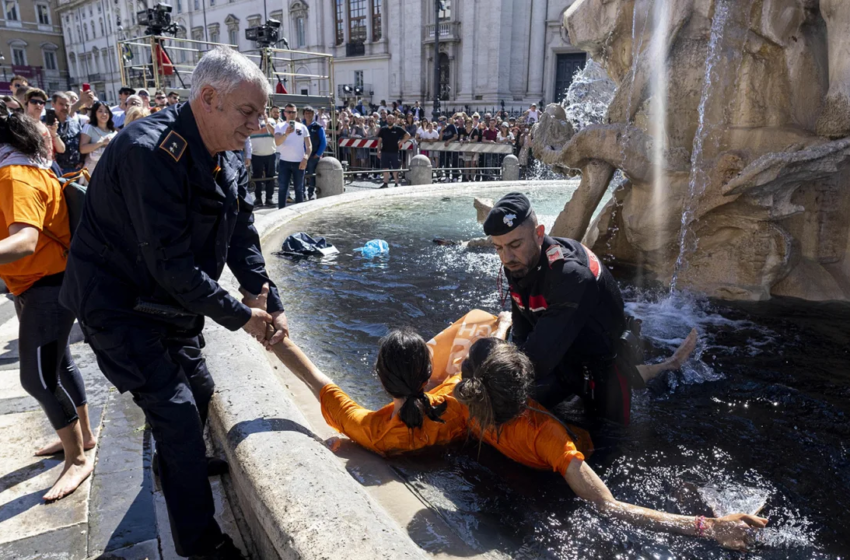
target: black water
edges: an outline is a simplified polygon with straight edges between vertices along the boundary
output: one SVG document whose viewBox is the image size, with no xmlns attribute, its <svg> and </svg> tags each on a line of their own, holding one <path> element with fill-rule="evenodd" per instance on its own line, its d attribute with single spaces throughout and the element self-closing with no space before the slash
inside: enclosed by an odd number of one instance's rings
<svg viewBox="0 0 850 560">
<path fill-rule="evenodd" d="M 842 304 L 728 304 L 640 289 L 620 278 L 630 312 L 642 318 L 650 357 L 665 355 L 696 325 L 703 338 L 695 357 L 681 372 L 671 373 L 634 397 L 632 425 L 627 429 L 608 428 L 594 438 L 601 448 L 589 461 L 618 499 L 681 514 L 700 514 L 699 505 L 682 497 L 686 488 L 711 487 L 721 492 L 763 492 L 769 497 L 762 514 L 769 517 L 771 529 L 763 533 L 765 543 L 746 555 L 752 558 L 844 558 L 850 551 L 850 306 Z M 296 261 L 270 257 L 272 274 L 281 289 L 295 341 L 339 384 L 362 404 L 375 408 L 389 402 L 371 368 L 379 338 L 394 326 L 412 325 L 428 339 L 475 306 L 496 313 L 502 305 L 497 290 L 498 259 L 493 251 L 434 246 L 432 238 L 465 239 L 481 235 L 472 206 L 473 194 L 495 199 L 506 191 L 492 190 L 351 204 L 290 223 L 285 231 L 324 235 L 341 250 L 334 259 Z M 709 542 L 640 530 L 600 516 L 574 497 L 561 477 L 520 467 L 490 449 L 469 445 L 393 460 L 393 465 L 409 486 L 445 518 L 456 533 L 477 550 L 504 558 L 743 558 Z M 544 223 L 551 224 L 571 190 L 566 187 L 526 189 Z M 354 249 L 374 237 L 388 240 L 391 250 L 388 258 L 364 259 Z M 418 544 L 433 552 L 443 550 L 445 544 L 438 538 Z"/>
</svg>

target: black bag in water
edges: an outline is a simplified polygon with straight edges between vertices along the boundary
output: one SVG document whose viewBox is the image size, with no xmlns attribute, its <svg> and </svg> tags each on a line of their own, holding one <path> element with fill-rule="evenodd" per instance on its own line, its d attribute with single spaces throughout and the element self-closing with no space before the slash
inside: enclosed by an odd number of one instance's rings
<svg viewBox="0 0 850 560">
<path fill-rule="evenodd" d="M 282 246 L 280 253 L 286 256 L 299 256 L 303 257 L 314 256 L 325 256 L 338 253 L 337 249 L 326 241 L 324 237 L 313 238 L 309 235 L 303 232 L 299 232 L 286 238 Z"/>
</svg>

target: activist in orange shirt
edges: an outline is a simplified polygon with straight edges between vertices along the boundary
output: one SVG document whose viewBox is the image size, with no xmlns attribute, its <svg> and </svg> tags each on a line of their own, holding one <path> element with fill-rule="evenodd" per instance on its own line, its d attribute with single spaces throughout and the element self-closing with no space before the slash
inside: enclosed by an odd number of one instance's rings
<svg viewBox="0 0 850 560">
<path fill-rule="evenodd" d="M 587 432 L 564 425 L 528 397 L 533 383 L 533 366 L 514 345 L 502 341 L 510 322 L 476 310 L 454 324 L 427 344 L 432 353 L 430 363 L 426 364 L 421 339 L 410 331 L 393 331 L 382 342 L 375 368 L 384 387 L 393 398 L 393 403 L 375 412 L 360 407 L 313 364 L 289 338 L 271 348 L 278 358 L 320 398 L 324 419 L 333 427 L 361 445 L 383 455 L 451 442 L 471 432 L 509 457 L 527 466 L 560 472 L 576 495 L 593 503 L 601 511 L 652 529 L 713 538 L 726 547 L 743 549 L 753 541 L 750 527 L 764 527 L 766 519 L 743 514 L 735 514 L 717 519 L 673 515 L 617 501 L 604 483 L 584 461 L 585 457 L 576 444 L 589 453 L 592 444 Z M 435 388 L 426 393 L 427 386 L 435 384 Z"/>
</svg>

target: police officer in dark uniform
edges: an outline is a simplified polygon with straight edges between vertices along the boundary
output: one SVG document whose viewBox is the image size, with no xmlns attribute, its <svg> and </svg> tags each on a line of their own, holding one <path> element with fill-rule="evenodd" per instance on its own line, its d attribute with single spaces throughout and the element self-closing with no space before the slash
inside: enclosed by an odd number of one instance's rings
<svg viewBox="0 0 850 560">
<path fill-rule="evenodd" d="M 512 339 L 529 357 L 534 365 L 537 385 L 535 399 L 550 408 L 573 394 L 581 396 L 587 410 L 595 416 L 629 424 L 631 386 L 641 386 L 641 379 L 635 367 L 640 362 L 635 353 L 635 345 L 624 344 L 635 340 L 625 313 L 621 293 L 609 271 L 590 250 L 577 241 L 546 236 L 525 195 L 512 193 L 502 198 L 492 209 L 484 224 L 484 230 L 497 249 L 508 281 L 512 303 Z"/>
<path fill-rule="evenodd" d="M 201 354 L 205 316 L 233 331 L 241 328 L 270 345 L 289 333 L 278 292 L 267 275 L 253 218 L 247 172 L 233 151 L 241 148 L 249 135 L 257 131 L 268 97 L 270 86 L 256 65 L 238 53 L 222 47 L 205 54 L 193 73 L 190 100 L 133 123 L 118 135 L 105 152 L 89 186 L 83 214 L 73 239 L 60 301 L 75 314 L 105 376 L 122 392 L 131 391 L 152 429 L 159 458 L 159 472 L 177 551 L 182 556 L 205 558 L 241 558 L 241 554 L 213 519 L 214 505 L 209 480 L 203 429 L 214 385 Z M 226 264 L 247 292 L 258 294 L 268 292 L 267 311 L 249 308 L 216 283 Z M 265 341 L 270 323 L 275 336 Z"/>
</svg>

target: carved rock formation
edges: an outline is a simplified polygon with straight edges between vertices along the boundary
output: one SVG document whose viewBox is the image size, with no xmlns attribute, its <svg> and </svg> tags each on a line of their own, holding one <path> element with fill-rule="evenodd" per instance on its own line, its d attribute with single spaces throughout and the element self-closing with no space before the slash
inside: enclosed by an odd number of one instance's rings
<svg viewBox="0 0 850 560">
<path fill-rule="evenodd" d="M 550 105 L 534 131 L 534 156 L 568 174 L 582 173 L 581 185 L 556 222 L 553 233 L 579 238 L 621 262 L 639 266 L 662 281 L 677 279 L 677 286 L 728 299 L 761 300 L 780 295 L 815 300 L 850 300 L 850 53 L 850 0 L 670 0 L 666 18 L 654 17 L 653 0 L 577 0 L 567 12 L 564 23 L 573 44 L 587 51 L 617 85 L 604 125 L 591 125 L 576 133 L 559 105 Z M 622 170 L 627 179 L 594 223 L 590 221 L 616 169 Z M 667 66 L 666 106 L 653 103 L 650 84 L 661 65 Z M 668 37 L 661 50 L 649 48 L 654 37 Z M 665 122 L 663 139 L 652 136 L 658 122 Z"/>
</svg>

